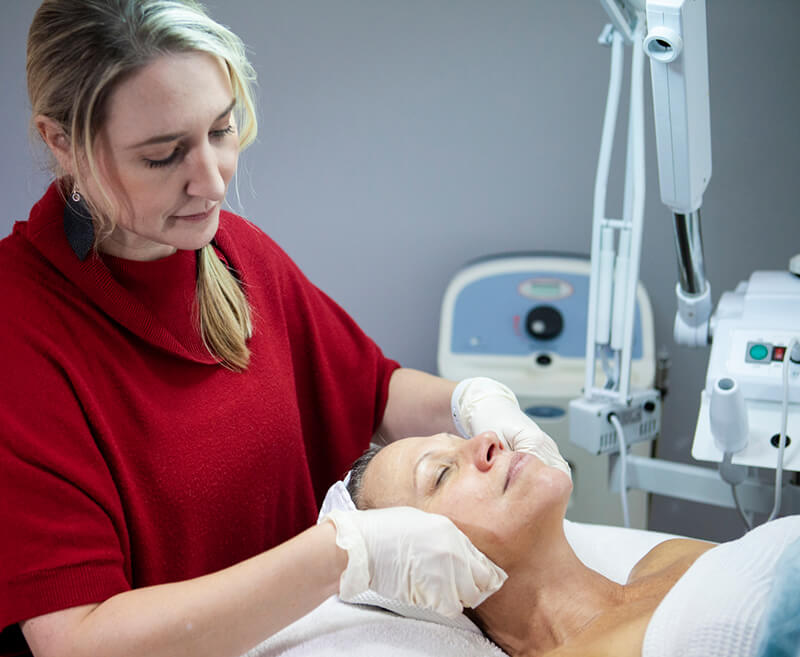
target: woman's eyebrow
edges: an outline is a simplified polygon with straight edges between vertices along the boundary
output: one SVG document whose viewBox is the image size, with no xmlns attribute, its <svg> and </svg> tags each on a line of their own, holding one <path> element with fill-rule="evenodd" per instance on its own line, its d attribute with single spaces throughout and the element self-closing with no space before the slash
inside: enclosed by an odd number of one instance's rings
<svg viewBox="0 0 800 657">
<path fill-rule="evenodd" d="M 130 150 L 140 148 L 146 146 L 173 142 L 184 136 L 184 133 L 173 133 L 153 136 L 141 142 L 128 147 Z M 236 103 L 235 97 L 230 103 L 214 120 L 214 122 L 219 121 L 232 111 Z"/>
<path fill-rule="evenodd" d="M 236 104 L 236 100 L 237 99 L 233 98 L 230 103 L 217 117 L 215 121 L 219 120 L 223 118 L 230 112 L 231 112 Z"/>
<path fill-rule="evenodd" d="M 424 461 L 427 458 L 436 452 L 434 448 L 423 453 L 417 460 L 414 467 L 413 472 L 413 480 L 414 490 L 418 490 L 418 473 L 420 466 Z"/>
</svg>

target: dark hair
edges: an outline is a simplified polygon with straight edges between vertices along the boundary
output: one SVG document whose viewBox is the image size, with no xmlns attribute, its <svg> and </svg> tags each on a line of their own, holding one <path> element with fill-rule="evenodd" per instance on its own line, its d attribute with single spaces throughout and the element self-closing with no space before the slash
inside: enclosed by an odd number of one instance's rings
<svg viewBox="0 0 800 657">
<path fill-rule="evenodd" d="M 371 445 L 353 464 L 350 471 L 350 477 L 347 484 L 347 490 L 357 509 L 365 509 L 369 508 L 369 503 L 362 496 L 363 478 L 367 468 L 371 461 L 383 447 L 379 445 Z"/>
</svg>

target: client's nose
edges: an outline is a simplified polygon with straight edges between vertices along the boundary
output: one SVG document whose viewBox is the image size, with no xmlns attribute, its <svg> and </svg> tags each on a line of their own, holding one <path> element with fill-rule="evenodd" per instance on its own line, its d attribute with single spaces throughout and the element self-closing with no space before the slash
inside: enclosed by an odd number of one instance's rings
<svg viewBox="0 0 800 657">
<path fill-rule="evenodd" d="M 488 471 L 493 466 L 498 454 L 504 449 L 502 442 L 494 431 L 487 431 L 476 436 L 467 441 L 466 449 L 470 450 L 472 459 L 476 467 L 481 471 Z"/>
</svg>

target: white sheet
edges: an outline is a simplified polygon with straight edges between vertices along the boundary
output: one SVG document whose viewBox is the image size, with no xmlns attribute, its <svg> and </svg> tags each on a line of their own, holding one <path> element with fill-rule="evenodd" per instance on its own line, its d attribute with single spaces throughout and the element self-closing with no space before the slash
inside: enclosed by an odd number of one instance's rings
<svg viewBox="0 0 800 657">
<path fill-rule="evenodd" d="M 482 636 L 465 615 L 459 618 L 460 628 L 423 620 L 401 617 L 379 608 L 342 603 L 334 596 L 307 615 L 247 653 L 247 657 L 298 657 L 311 655 L 329 657 L 468 657 L 477 656 L 502 657 L 506 654 Z M 675 536 L 654 532 L 565 521 L 565 533 L 575 552 L 586 564 L 615 581 L 623 583 L 635 563 L 657 544 Z"/>
<path fill-rule="evenodd" d="M 789 625 L 798 628 L 798 590 L 787 590 L 783 596 L 780 586 L 792 572 L 800 570 L 800 516 L 788 516 L 757 527 L 738 540 L 721 544 L 701 555 L 668 593 L 656 610 L 646 630 L 642 653 L 646 657 L 747 657 L 763 654 L 760 649 L 763 639 L 762 620 L 769 615 L 772 608 L 790 619 Z M 781 637 L 770 627 L 770 637 L 774 644 L 772 655 L 800 655 L 800 644 L 784 650 L 777 648 Z M 797 630 L 786 632 L 788 641 L 797 642 Z M 789 589 L 794 580 L 789 579 Z"/>
<path fill-rule="evenodd" d="M 576 554 L 586 565 L 618 583 L 625 583 L 633 566 L 655 546 L 666 540 L 681 537 L 673 534 L 611 526 L 572 522 L 565 519 L 564 526 L 566 537 Z"/>
</svg>

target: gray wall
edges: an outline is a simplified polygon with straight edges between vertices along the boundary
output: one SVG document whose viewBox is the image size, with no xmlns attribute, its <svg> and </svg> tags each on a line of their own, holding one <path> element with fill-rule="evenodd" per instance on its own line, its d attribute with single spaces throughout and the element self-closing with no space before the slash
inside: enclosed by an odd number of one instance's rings
<svg viewBox="0 0 800 657">
<path fill-rule="evenodd" d="M 589 250 L 593 182 L 608 75 L 608 52 L 595 42 L 606 19 L 598 1 L 579 0 L 206 0 L 214 16 L 237 31 L 249 45 L 260 82 L 261 138 L 243 157 L 239 178 L 242 206 L 234 205 L 280 242 L 312 278 L 342 304 L 388 353 L 410 367 L 435 370 L 439 304 L 446 284 L 463 263 L 485 254 L 519 250 Z M 794 0 L 708 0 L 714 174 L 703 204 L 707 267 L 716 298 L 755 269 L 781 268 L 800 247 L 796 202 L 800 159 L 796 28 L 800 21 L 800 4 Z M 676 270 L 669 213 L 660 205 L 648 101 L 648 194 L 641 277 L 654 302 L 658 342 L 670 346 L 673 368 L 659 455 L 687 462 L 708 354 L 671 344 Z M 24 86 L 24 41 L 36 0 L 2 0 L 3 154 L 0 179 L 7 208 L 0 231 L 6 235 L 14 220 L 24 219 L 48 180 L 27 138 L 28 107 Z M 742 533 L 735 512 L 661 498 L 654 500 L 650 528 L 721 540 Z M 610 197 L 610 211 L 618 210 L 621 193 Z"/>
</svg>

